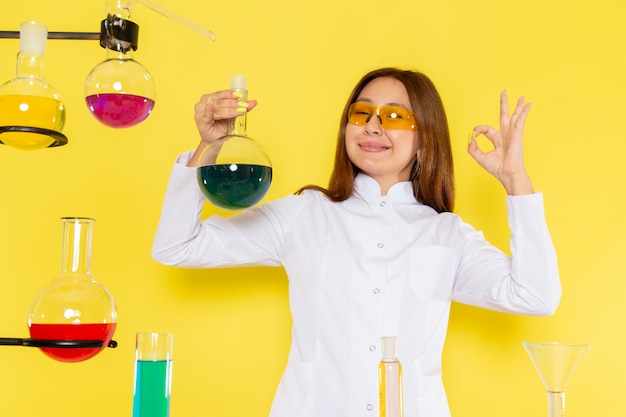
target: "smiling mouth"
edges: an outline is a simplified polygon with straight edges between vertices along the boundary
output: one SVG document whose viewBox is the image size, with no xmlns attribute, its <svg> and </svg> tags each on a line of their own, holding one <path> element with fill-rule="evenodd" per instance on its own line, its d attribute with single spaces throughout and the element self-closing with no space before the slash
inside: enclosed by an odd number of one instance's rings
<svg viewBox="0 0 626 417">
<path fill-rule="evenodd" d="M 359 145 L 360 149 L 369 152 L 380 152 L 385 151 L 389 149 L 389 147 L 381 145 L 373 144 L 363 144 Z"/>
</svg>

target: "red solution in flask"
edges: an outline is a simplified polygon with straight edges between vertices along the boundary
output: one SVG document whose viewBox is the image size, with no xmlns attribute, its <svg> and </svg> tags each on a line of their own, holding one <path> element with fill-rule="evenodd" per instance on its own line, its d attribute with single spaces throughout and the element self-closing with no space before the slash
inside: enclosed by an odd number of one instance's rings
<svg viewBox="0 0 626 417">
<path fill-rule="evenodd" d="M 30 329 L 31 338 L 35 339 L 56 340 L 71 340 L 75 341 L 86 340 L 104 340 L 102 348 L 41 348 L 41 351 L 53 359 L 65 362 L 79 362 L 91 358 L 107 347 L 111 341 L 116 327 L 116 323 L 108 324 L 103 324 L 98 323 L 94 324 L 31 324 Z"/>
<path fill-rule="evenodd" d="M 94 220 L 89 218 L 68 217 L 63 219 L 63 252 L 61 271 L 58 277 L 49 282 L 39 293 L 32 302 L 28 318 L 29 331 L 32 339 L 76 342 L 83 341 L 102 341 L 102 345 L 96 348 L 70 347 L 41 347 L 42 352 L 54 359 L 65 362 L 78 362 L 91 358 L 108 346 L 112 339 L 116 327 L 117 317 L 114 300 L 106 288 L 92 278 L 90 268 L 92 227 Z"/>
</svg>

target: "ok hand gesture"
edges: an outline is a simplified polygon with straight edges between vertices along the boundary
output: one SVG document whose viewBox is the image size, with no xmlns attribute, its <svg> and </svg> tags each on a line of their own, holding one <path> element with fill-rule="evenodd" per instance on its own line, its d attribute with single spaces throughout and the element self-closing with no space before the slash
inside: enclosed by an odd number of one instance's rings
<svg viewBox="0 0 626 417">
<path fill-rule="evenodd" d="M 528 194 L 534 192 L 531 181 L 525 169 L 523 155 L 523 143 L 522 136 L 526 119 L 531 107 L 530 103 L 525 103 L 524 97 L 519 98 L 512 115 L 510 115 L 507 94 L 503 91 L 500 97 L 500 127 L 499 131 L 488 125 L 479 125 L 475 127 L 470 135 L 468 150 L 469 154 L 486 170 L 497 178 L 504 186 L 508 194 L 513 195 Z M 476 137 L 482 134 L 490 140 L 494 148 L 485 153 L 478 145 Z"/>
</svg>

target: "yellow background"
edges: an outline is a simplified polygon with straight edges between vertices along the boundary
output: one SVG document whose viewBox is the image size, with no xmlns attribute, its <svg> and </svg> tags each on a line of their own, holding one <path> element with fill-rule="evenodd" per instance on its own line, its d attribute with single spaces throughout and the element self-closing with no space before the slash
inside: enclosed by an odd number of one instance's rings
<svg viewBox="0 0 626 417">
<path fill-rule="evenodd" d="M 498 123 L 498 93 L 505 88 L 513 98 L 524 94 L 533 105 L 526 132 L 526 160 L 537 189 L 545 193 L 546 213 L 558 253 L 564 293 L 556 316 L 545 318 L 517 317 L 454 304 L 444 359 L 444 377 L 454 417 L 535 416 L 546 415 L 546 392 L 521 344 L 523 340 L 592 343 L 592 348 L 567 387 L 568 416 L 624 415 L 626 387 L 624 349 L 626 220 L 625 176 L 626 4 L 622 0 L 504 2 L 499 0 L 453 1 L 344 1 L 240 0 L 236 2 L 159 0 L 160 4 L 216 32 L 215 43 L 141 5 L 131 15 L 141 28 L 136 59 L 149 69 L 157 83 L 157 105 L 145 124 L 119 131 L 98 124 L 83 104 L 83 83 L 89 71 L 105 57 L 96 41 L 49 40 L 46 56 L 47 80 L 61 92 L 69 113 L 65 131 L 71 143 L 64 147 L 25 153 L 0 145 L 0 336 L 27 337 L 27 310 L 38 290 L 57 275 L 61 261 L 61 216 L 95 217 L 92 272 L 114 295 L 118 308 L 117 350 L 109 349 L 88 361 L 71 365 L 52 361 L 33 348 L 0 347 L 0 412 L 1 416 L 102 417 L 131 415 L 132 403 L 134 339 L 135 331 L 170 331 L 176 334 L 171 416 L 266 416 L 285 361 L 290 337 L 286 278 L 281 269 L 264 268 L 199 271 L 167 268 L 152 261 L 149 251 L 173 157 L 197 143 L 192 107 L 202 93 L 228 87 L 231 73 L 247 74 L 250 96 L 261 103 L 248 119 L 248 133 L 265 147 L 273 161 L 275 179 L 266 200 L 281 197 L 308 183 L 326 184 L 331 166 L 339 114 L 355 81 L 370 68 L 391 65 L 423 70 L 436 82 L 446 106 L 452 134 L 458 190 L 456 211 L 502 249 L 509 247 L 502 187 L 474 163 L 465 151 L 468 132 L 477 123 Z M 104 16 L 104 1 L 3 0 L 0 30 L 18 30 L 21 20 L 41 20 L 53 31 L 97 31 Z M 19 40 L 0 39 L 0 81 L 12 79 Z"/>
</svg>

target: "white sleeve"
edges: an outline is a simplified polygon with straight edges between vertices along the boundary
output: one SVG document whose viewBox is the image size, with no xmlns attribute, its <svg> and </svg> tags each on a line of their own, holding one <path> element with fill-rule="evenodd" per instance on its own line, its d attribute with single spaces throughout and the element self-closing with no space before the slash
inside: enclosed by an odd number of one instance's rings
<svg viewBox="0 0 626 417">
<path fill-rule="evenodd" d="M 179 155 L 174 165 L 168 182 L 158 225 L 153 242 L 152 257 L 158 262 L 168 265 L 176 265 L 184 260 L 183 243 L 192 240 L 198 233 L 200 226 L 200 218 L 205 199 L 196 181 L 196 169 L 185 165 L 189 158 L 189 153 Z"/>
<path fill-rule="evenodd" d="M 459 302 L 500 311 L 531 315 L 549 315 L 554 313 L 559 303 L 561 295 L 561 287 L 556 254 L 545 219 L 543 207 L 543 195 L 539 193 L 520 196 L 507 196 L 508 221 L 511 233 L 510 248 L 512 256 L 508 256 L 487 242 L 479 231 L 472 231 L 465 245 L 454 289 L 453 299 Z"/>
<path fill-rule="evenodd" d="M 197 182 L 196 169 L 186 166 L 189 154 L 179 156 L 173 168 L 166 191 L 161 214 L 152 247 L 152 257 L 158 262 L 166 265 L 197 268 L 241 266 L 279 266 L 285 230 L 285 224 L 294 221 L 298 211 L 294 205 L 297 200 L 296 196 L 290 196 L 256 207 L 247 209 L 227 217 L 214 215 L 201 222 L 202 210 L 206 200 Z M 291 213 L 285 219 L 284 213 Z"/>
</svg>

